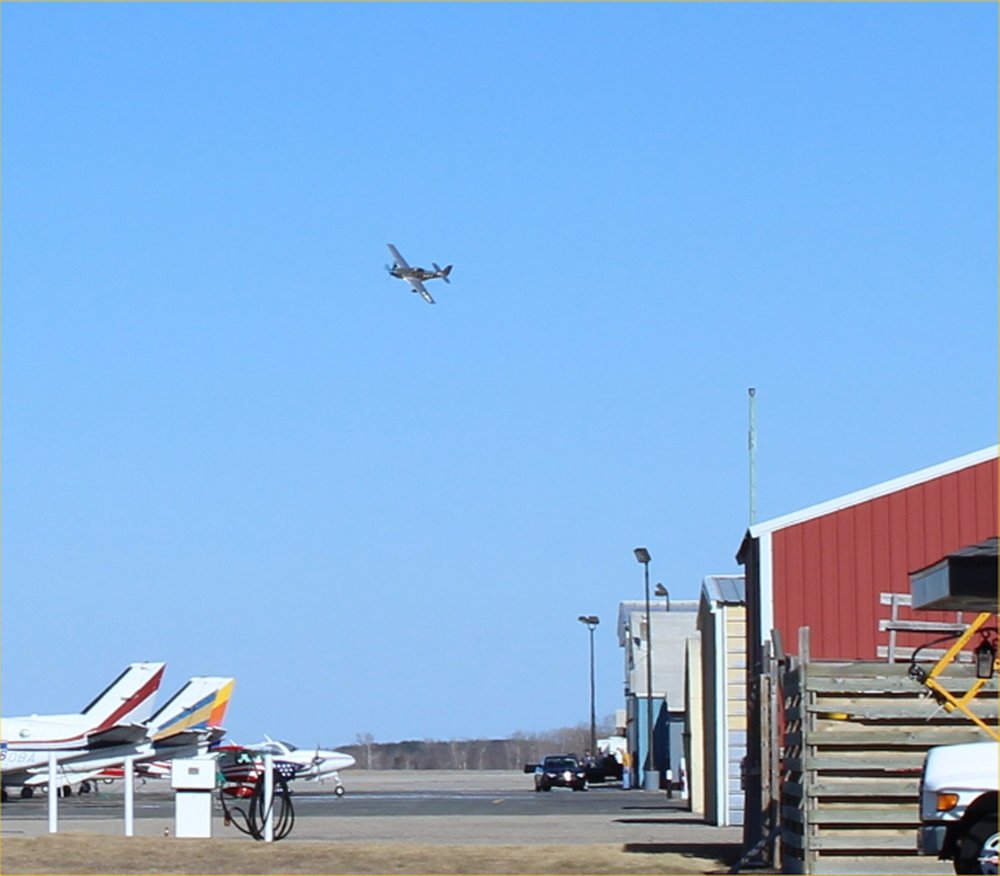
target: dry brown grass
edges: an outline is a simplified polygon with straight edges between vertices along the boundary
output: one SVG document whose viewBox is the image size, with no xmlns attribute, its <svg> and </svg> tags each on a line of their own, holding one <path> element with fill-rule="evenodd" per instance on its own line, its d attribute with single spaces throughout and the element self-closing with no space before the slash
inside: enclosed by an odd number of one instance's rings
<svg viewBox="0 0 1000 876">
<path fill-rule="evenodd" d="M 262 874 L 266 873 L 317 874 L 687 874 L 723 872 L 738 850 L 726 845 L 677 846 L 661 845 L 622 846 L 617 844 L 472 846 L 423 844 L 370 844 L 294 841 L 265 844 L 249 840 L 228 840 L 93 836 L 79 832 L 35 837 L 4 837 L 0 843 L 0 871 L 4 874 Z"/>
</svg>

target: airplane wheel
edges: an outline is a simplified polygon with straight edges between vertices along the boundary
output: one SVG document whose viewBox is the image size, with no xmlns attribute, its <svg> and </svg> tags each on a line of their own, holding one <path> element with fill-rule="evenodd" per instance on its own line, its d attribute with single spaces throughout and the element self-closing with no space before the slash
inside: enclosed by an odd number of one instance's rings
<svg viewBox="0 0 1000 876">
<path fill-rule="evenodd" d="M 20 797 L 23 799 L 29 799 L 33 797 L 34 793 L 33 787 L 29 786 L 22 786 L 20 793 Z"/>
<path fill-rule="evenodd" d="M 69 798 L 72 794 L 72 787 L 67 785 L 60 789 L 59 794 L 64 797 Z"/>
<path fill-rule="evenodd" d="M 0 802 L 7 802 L 8 800 L 8 794 L 7 792 L 4 788 L 0 794 Z"/>
<path fill-rule="evenodd" d="M 93 788 L 88 780 L 81 783 L 79 790 L 79 794 L 89 794 Z"/>
<path fill-rule="evenodd" d="M 346 791 L 343 785 L 339 785 L 335 787 L 334 792 L 336 796 L 341 797 L 345 795 Z"/>
</svg>

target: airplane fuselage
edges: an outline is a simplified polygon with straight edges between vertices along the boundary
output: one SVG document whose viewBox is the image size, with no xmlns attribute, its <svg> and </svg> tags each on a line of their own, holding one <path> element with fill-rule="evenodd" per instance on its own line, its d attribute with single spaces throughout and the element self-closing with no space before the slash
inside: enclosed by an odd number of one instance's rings
<svg viewBox="0 0 1000 876">
<path fill-rule="evenodd" d="M 76 748 L 65 747 L 57 749 L 54 745 L 47 749 L 23 750 L 11 748 L 6 742 L 0 752 L 0 773 L 13 773 L 26 772 L 36 768 L 43 768 L 48 764 L 50 752 L 55 753 L 58 762 L 84 754 L 86 750 L 82 739 L 76 743 Z"/>
<path fill-rule="evenodd" d="M 295 765 L 297 769 L 295 777 L 312 780 L 322 780 L 327 777 L 336 778 L 338 770 L 350 768 L 356 762 L 353 756 L 339 751 L 319 749 L 300 749 L 283 742 L 269 739 L 259 747 L 260 751 L 269 752 L 277 759 Z"/>
<path fill-rule="evenodd" d="M 444 271 L 430 271 L 419 267 L 403 268 L 397 265 L 390 268 L 390 273 L 393 277 L 406 280 L 414 279 L 422 282 L 427 280 L 440 278 L 444 276 Z"/>
</svg>

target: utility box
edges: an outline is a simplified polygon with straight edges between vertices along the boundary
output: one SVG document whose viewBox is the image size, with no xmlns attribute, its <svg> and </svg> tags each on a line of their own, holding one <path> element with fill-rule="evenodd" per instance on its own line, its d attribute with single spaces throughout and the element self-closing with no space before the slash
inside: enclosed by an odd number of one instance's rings
<svg viewBox="0 0 1000 876">
<path fill-rule="evenodd" d="M 212 815 L 213 793 L 216 787 L 216 766 L 214 758 L 201 758 L 175 759 L 171 762 L 171 786 L 175 793 L 175 836 L 186 838 L 210 838 L 212 834 Z"/>
</svg>

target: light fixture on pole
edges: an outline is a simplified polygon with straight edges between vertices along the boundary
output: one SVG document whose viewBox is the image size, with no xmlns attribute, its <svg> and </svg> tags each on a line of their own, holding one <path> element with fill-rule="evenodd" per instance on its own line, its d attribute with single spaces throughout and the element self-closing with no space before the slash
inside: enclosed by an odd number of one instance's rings
<svg viewBox="0 0 1000 876">
<path fill-rule="evenodd" d="M 591 756 L 596 758 L 596 726 L 595 703 L 595 681 L 594 658 L 594 631 L 600 621 L 596 615 L 579 616 L 578 620 L 586 625 L 590 635 L 590 752 Z"/>
<path fill-rule="evenodd" d="M 979 679 L 989 679 L 993 677 L 997 655 L 997 648 L 995 640 L 991 641 L 988 634 L 984 632 L 981 643 L 973 650 L 976 669 L 976 677 Z"/>
<path fill-rule="evenodd" d="M 656 790 L 659 786 L 659 777 L 656 767 L 654 755 L 653 721 L 652 712 L 653 705 L 652 684 L 652 643 L 650 611 L 649 572 L 650 555 L 646 547 L 638 547 L 634 549 L 635 558 L 644 568 L 645 621 L 646 627 L 646 731 L 646 765 L 643 782 L 643 787 L 648 790 Z"/>
<path fill-rule="evenodd" d="M 654 593 L 656 596 L 665 598 L 665 607 L 666 611 L 670 612 L 670 597 L 669 590 L 661 583 L 657 583 Z"/>
</svg>

